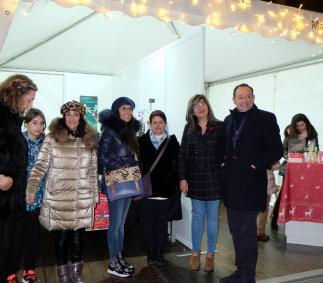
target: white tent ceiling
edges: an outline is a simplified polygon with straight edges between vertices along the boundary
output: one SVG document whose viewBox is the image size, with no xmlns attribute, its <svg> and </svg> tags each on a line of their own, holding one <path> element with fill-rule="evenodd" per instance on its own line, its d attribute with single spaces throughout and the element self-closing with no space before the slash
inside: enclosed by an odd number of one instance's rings
<svg viewBox="0 0 323 283">
<path fill-rule="evenodd" d="M 82 6 L 67 8 L 58 5 L 51 1 L 41 0 L 32 5 L 24 1 L 20 2 L 10 27 L 6 40 L 0 53 L 0 68 L 44 70 L 117 75 L 125 68 L 134 64 L 159 49 L 178 40 L 178 35 L 171 30 L 170 25 L 150 16 L 134 18 L 125 15 L 120 12 L 113 12 L 106 15 L 98 14 L 88 7 Z M 279 37 L 265 37 L 257 33 L 242 33 L 232 28 L 222 29 L 217 29 L 206 27 L 206 82 L 217 81 L 286 65 L 309 60 L 323 60 L 323 44 L 311 44 L 301 40 L 289 41 Z M 191 26 L 174 20 L 174 25 L 180 37 L 186 37 L 200 31 L 201 26 Z"/>
</svg>

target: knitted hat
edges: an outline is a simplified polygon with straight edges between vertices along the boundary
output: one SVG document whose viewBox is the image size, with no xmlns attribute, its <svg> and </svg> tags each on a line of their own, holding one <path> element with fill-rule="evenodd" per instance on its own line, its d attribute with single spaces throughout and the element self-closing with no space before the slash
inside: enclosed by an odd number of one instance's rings
<svg viewBox="0 0 323 283">
<path fill-rule="evenodd" d="M 134 101 L 127 97 L 118 97 L 112 104 L 111 109 L 114 114 L 118 114 L 119 108 L 124 105 L 130 105 L 132 108 L 133 109 L 135 108 L 135 104 Z"/>
<path fill-rule="evenodd" d="M 78 112 L 83 116 L 85 115 L 86 111 L 86 107 L 81 103 L 77 101 L 73 100 L 66 103 L 61 106 L 60 112 L 63 116 L 69 111 L 74 111 Z"/>
</svg>

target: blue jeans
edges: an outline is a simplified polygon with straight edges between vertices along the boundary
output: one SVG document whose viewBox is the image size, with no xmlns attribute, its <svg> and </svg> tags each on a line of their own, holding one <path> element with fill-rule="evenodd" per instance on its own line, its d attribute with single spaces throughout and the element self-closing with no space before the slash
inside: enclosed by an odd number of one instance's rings
<svg viewBox="0 0 323 283">
<path fill-rule="evenodd" d="M 201 244 L 205 218 L 206 218 L 207 238 L 207 253 L 214 253 L 216 248 L 216 244 L 218 236 L 219 216 L 219 208 L 220 200 L 204 201 L 193 199 L 191 199 L 192 207 L 192 220 L 191 224 L 192 242 L 192 252 L 200 252 L 201 248 Z"/>
<path fill-rule="evenodd" d="M 131 202 L 131 198 L 122 199 L 113 201 L 108 201 L 109 207 L 109 227 L 107 235 L 108 240 L 109 252 L 110 258 L 117 256 L 119 252 L 123 251 L 124 231 L 124 226 L 129 208 Z"/>
</svg>

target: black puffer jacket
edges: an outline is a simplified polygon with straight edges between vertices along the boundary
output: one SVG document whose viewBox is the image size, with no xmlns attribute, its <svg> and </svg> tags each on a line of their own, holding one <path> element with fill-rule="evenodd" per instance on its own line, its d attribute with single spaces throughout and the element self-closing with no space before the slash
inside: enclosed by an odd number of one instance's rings
<svg viewBox="0 0 323 283">
<path fill-rule="evenodd" d="M 111 112 L 111 110 L 105 110 L 99 113 L 99 120 L 102 125 L 102 133 L 100 138 L 98 154 L 98 158 L 99 170 L 102 175 L 102 169 L 109 171 L 125 167 L 131 167 L 139 164 L 137 160 L 136 160 L 135 156 L 129 149 L 128 145 L 122 142 L 122 135 L 127 131 L 127 127 L 133 127 L 134 135 L 139 131 L 140 127 L 140 122 L 133 118 L 131 122 L 127 123 L 123 121 Z"/>
<path fill-rule="evenodd" d="M 25 196 L 27 173 L 28 146 L 24 137 L 21 131 L 22 121 L 18 114 L 13 113 L 0 101 L 0 174 L 10 176 L 13 180 L 13 186 L 7 191 L 0 191 L 0 218 L 9 217 L 14 217 L 22 215 L 25 211 Z"/>
</svg>

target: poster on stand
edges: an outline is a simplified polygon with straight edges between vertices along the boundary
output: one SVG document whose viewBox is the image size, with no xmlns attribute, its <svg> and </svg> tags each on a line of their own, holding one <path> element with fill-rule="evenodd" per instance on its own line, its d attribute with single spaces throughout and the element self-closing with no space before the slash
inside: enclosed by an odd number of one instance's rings
<svg viewBox="0 0 323 283">
<path fill-rule="evenodd" d="M 97 114 L 98 104 L 98 100 L 97 96 L 80 96 L 80 102 L 86 106 L 87 111 L 85 117 L 89 123 L 95 127 L 96 130 L 97 128 Z"/>
</svg>

